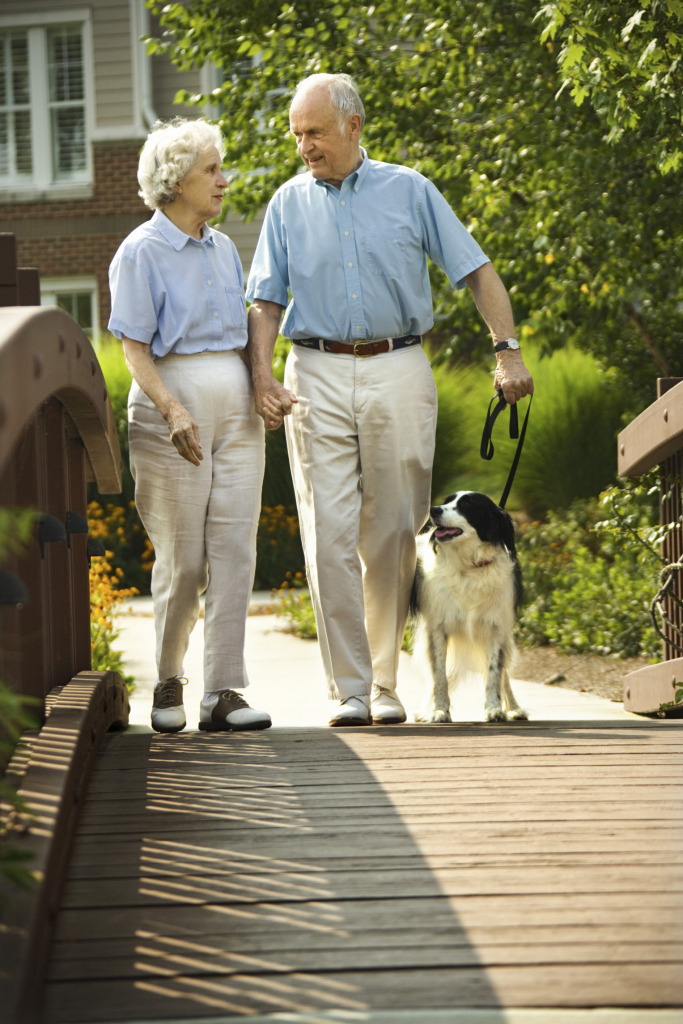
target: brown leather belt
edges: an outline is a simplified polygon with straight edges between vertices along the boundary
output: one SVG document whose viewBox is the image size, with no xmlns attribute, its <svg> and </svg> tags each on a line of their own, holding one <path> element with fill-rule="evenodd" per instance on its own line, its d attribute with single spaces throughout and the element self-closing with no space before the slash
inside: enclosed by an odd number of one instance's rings
<svg viewBox="0 0 683 1024">
<path fill-rule="evenodd" d="M 421 344 L 421 335 L 406 335 L 401 337 L 384 339 L 375 341 L 367 341 L 352 343 L 347 343 L 319 338 L 312 338 L 292 339 L 293 343 L 298 346 L 338 354 L 349 354 L 358 357 L 366 357 L 384 353 L 412 345 Z"/>
</svg>

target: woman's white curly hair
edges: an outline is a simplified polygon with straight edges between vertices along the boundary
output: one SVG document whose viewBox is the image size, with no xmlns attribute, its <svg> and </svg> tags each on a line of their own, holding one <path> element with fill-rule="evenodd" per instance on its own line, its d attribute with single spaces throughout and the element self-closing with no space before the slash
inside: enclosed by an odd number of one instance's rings
<svg viewBox="0 0 683 1024">
<path fill-rule="evenodd" d="M 192 120 L 176 118 L 168 123 L 158 122 L 148 136 L 140 155 L 138 169 L 139 194 L 147 207 L 153 210 L 162 209 L 174 201 L 177 195 L 176 186 L 184 178 L 195 163 L 201 153 L 213 147 L 217 148 L 222 161 L 225 155 L 225 140 L 219 127 L 202 119 Z"/>
</svg>

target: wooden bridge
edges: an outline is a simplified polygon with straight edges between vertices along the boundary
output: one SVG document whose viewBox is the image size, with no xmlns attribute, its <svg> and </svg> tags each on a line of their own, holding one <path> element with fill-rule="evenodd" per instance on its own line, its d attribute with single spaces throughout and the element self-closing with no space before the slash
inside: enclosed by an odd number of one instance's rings
<svg viewBox="0 0 683 1024">
<path fill-rule="evenodd" d="M 680 1024 L 683 995 L 682 770 L 680 721 L 631 716 L 624 719 L 350 729 L 276 728 L 261 733 L 156 735 L 139 726 L 126 729 L 127 705 L 118 676 L 90 671 L 73 620 L 82 622 L 83 572 L 87 572 L 87 537 L 66 536 L 66 513 L 81 510 L 88 467 L 116 483 L 116 447 L 103 382 L 86 338 L 60 312 L 11 309 L 0 317 L 0 500 L 16 504 L 18 466 L 32 466 L 35 508 L 65 524 L 65 537 L 33 548 L 10 568 L 27 583 L 31 604 L 2 611 L 3 669 L 19 689 L 45 698 L 45 722 L 10 766 L 32 813 L 14 813 L 12 842 L 33 854 L 39 883 L 27 893 L 4 887 L 0 939 L 0 997 L 8 1024 L 58 1024 L 247 1019 L 263 1024 Z M 42 452 L 53 451 L 56 423 L 61 471 L 46 466 Z M 45 481 L 65 479 L 64 461 L 74 460 L 70 490 Z M 665 688 L 668 695 L 680 669 L 671 658 Z M 672 392 L 668 403 L 683 408 L 683 395 Z M 17 463 L 17 451 L 35 454 Z M 12 441 L 2 442 L 11 421 Z"/>
</svg>

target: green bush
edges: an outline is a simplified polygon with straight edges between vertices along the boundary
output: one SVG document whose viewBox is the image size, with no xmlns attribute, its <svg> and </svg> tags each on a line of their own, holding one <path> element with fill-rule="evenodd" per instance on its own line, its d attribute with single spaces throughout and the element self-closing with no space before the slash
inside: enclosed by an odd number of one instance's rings
<svg viewBox="0 0 683 1024">
<path fill-rule="evenodd" d="M 660 558 L 654 544 L 657 538 L 656 517 L 651 490 L 639 483 L 610 488 L 597 499 L 579 499 L 565 512 L 551 512 L 545 521 L 526 524 L 518 532 L 518 553 L 523 572 L 526 598 L 518 623 L 518 638 L 522 646 L 531 647 L 552 644 L 565 653 L 611 654 L 620 657 L 644 656 L 656 660 L 661 654 L 661 641 L 652 625 L 649 608 L 659 585 Z"/>
<path fill-rule="evenodd" d="M 257 551 L 255 589 L 267 590 L 279 588 L 284 581 L 294 576 L 302 577 L 304 568 L 304 559 L 299 532 L 298 518 L 295 507 L 279 505 L 272 507 L 263 505 L 261 512 L 257 537 Z"/>
<path fill-rule="evenodd" d="M 508 504 L 510 508 L 541 519 L 547 511 L 565 509 L 577 498 L 595 497 L 614 480 L 616 471 L 616 436 L 620 426 L 620 395 L 611 385 L 611 376 L 601 372 L 591 356 L 566 348 L 547 358 L 538 358 L 531 348 L 524 355 L 537 385 L 524 450 Z M 480 458 L 480 444 L 486 411 L 493 392 L 492 375 L 481 365 L 450 366 L 445 363 L 433 366 L 439 401 L 432 493 L 435 501 L 457 489 L 483 490 L 498 501 L 504 487 L 517 443 L 508 438 L 508 412 L 499 417 L 494 432 L 495 458 L 489 463 Z M 98 353 L 108 386 L 124 461 L 122 497 L 104 497 L 91 490 L 89 498 L 100 506 L 99 521 L 113 524 L 103 543 L 112 551 L 112 567 L 123 572 L 122 584 L 148 593 L 152 553 L 133 501 L 134 487 L 128 466 L 127 397 L 130 381 L 119 342 L 104 342 Z M 263 508 L 257 545 L 257 587 L 268 589 L 279 586 L 288 574 L 298 573 L 304 564 L 300 538 L 291 531 L 295 516 L 294 493 L 283 429 L 266 432 L 266 466 L 263 489 Z M 274 364 L 276 376 L 282 379 L 289 343 L 278 339 Z M 524 415 L 527 402 L 521 403 L 520 412 Z"/>
<path fill-rule="evenodd" d="M 540 518 L 547 510 L 567 508 L 574 499 L 594 497 L 616 480 L 616 438 L 621 425 L 621 397 L 608 373 L 603 373 L 591 356 L 570 348 L 557 351 L 551 357 L 539 358 L 532 348 L 525 352 L 525 361 L 534 377 L 535 389 L 523 451 L 508 504 L 509 508 Z M 494 459 L 487 462 L 480 458 L 480 443 L 488 405 L 493 393 L 492 377 L 480 367 L 439 365 L 434 369 L 440 403 L 432 493 L 436 499 L 458 489 L 482 490 L 497 501 L 502 493 L 518 442 L 509 438 L 509 411 L 501 413 L 493 430 Z M 520 429 L 527 407 L 527 399 L 520 402 Z"/>
</svg>

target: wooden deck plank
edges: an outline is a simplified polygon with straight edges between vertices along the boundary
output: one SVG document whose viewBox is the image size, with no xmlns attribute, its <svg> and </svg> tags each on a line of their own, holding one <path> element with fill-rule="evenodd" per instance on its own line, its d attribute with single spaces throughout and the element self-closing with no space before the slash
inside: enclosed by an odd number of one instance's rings
<svg viewBox="0 0 683 1024">
<path fill-rule="evenodd" d="M 675 1006 L 683 1004 L 683 871 L 683 756 L 680 729 L 647 721 L 600 728 L 596 723 L 507 726 L 402 727 L 398 730 L 286 730 L 230 736 L 124 734 L 108 738 L 86 802 L 58 920 L 42 1024 L 209 1017 L 246 1017 L 257 1013 L 482 1006 Z"/>
<path fill-rule="evenodd" d="M 255 1013 L 302 1012 L 336 1008 L 360 1011 L 378 1005 L 386 1009 L 436 1007 L 529 1006 L 533 1007 L 674 1006 L 683 1001 L 683 977 L 672 973 L 671 965 L 639 964 L 635 962 L 618 965 L 585 963 L 562 965 L 503 966 L 448 968 L 389 970 L 360 970 L 258 975 L 248 972 L 227 976 L 198 977 L 172 974 L 162 979 L 140 977 L 133 986 L 129 981 L 81 981 L 49 985 L 44 1018 L 56 1024 L 79 1024 L 83 1021 L 154 1020 L 184 1016 L 188 1018 L 221 1014 L 227 1018 L 248 1016 Z"/>
<path fill-rule="evenodd" d="M 150 906 L 157 902 L 196 903 L 257 903 L 263 900 L 303 903 L 313 900 L 340 900 L 351 890 L 357 898 L 372 897 L 390 899 L 396 891 L 409 898 L 428 895 L 436 883 L 444 895 L 468 896 L 483 892 L 528 894 L 552 891 L 560 894 L 621 892 L 625 889 L 636 889 L 640 892 L 683 892 L 683 875 L 680 856 L 677 863 L 651 866 L 643 861 L 636 865 L 622 865 L 612 860 L 606 870 L 604 863 L 578 866 L 572 864 L 507 866 L 503 863 L 483 868 L 475 863 L 460 869 L 445 867 L 437 869 L 421 860 L 406 869 L 395 868 L 379 872 L 376 863 L 363 869 L 310 871 L 307 866 L 303 870 L 267 873 L 234 871 L 228 875 L 198 875 L 183 871 L 161 875 L 144 874 L 132 879 L 112 879 L 104 887 L 100 880 L 72 881 L 67 886 L 62 899 L 62 907 Z"/>
<path fill-rule="evenodd" d="M 375 933 L 374 939 L 383 942 L 381 946 L 365 943 L 363 947 L 363 970 L 487 966 L 501 964 L 514 966 L 551 964 L 669 964 L 675 971 L 683 958 L 683 943 L 668 942 L 620 943 L 612 933 L 611 942 L 560 942 L 555 935 L 551 944 L 527 941 L 523 944 L 481 941 L 475 945 L 467 938 L 456 944 L 443 936 L 440 942 L 425 942 L 402 946 L 383 941 L 384 937 Z M 358 966 L 358 948 L 331 948 L 312 944 L 302 949 L 260 947 L 256 950 L 215 950 L 204 942 L 193 950 L 185 948 L 175 949 L 168 944 L 139 941 L 133 955 L 89 959 L 88 978 L 103 980 L 139 977 L 143 960 L 146 977 L 162 978 L 182 975 L 205 976 L 241 974 L 248 970 L 255 975 L 280 974 L 310 970 L 313 961 L 317 972 L 353 970 Z M 65 982 L 82 976 L 78 964 L 72 959 L 51 970 L 50 981 Z"/>
<path fill-rule="evenodd" d="M 286 955 L 314 951 L 376 950 L 424 950 L 446 948 L 474 947 L 481 952 L 482 959 L 490 961 L 496 950 L 508 949 L 505 960 L 526 955 L 524 949 L 535 951 L 536 956 L 556 956 L 555 949 L 570 947 L 574 950 L 602 947 L 602 959 L 631 959 L 636 945 L 648 958 L 651 951 L 658 950 L 657 956 L 666 961 L 676 951 L 675 959 L 680 958 L 683 935 L 679 921 L 657 921 L 657 941 L 653 941 L 652 925 L 638 921 L 628 923 L 628 938 L 624 939 L 624 924 L 561 924 L 525 926 L 525 946 L 519 946 L 519 925 L 463 926 L 449 921 L 436 925 L 430 916 L 412 924 L 409 931 L 401 927 L 405 920 L 397 914 L 369 925 L 365 915 L 354 922 L 345 919 L 343 930 L 317 931 L 315 935 L 271 918 L 268 927 L 255 927 L 240 935 L 239 956 L 254 953 L 272 956 L 286 949 Z M 81 959 L 87 952 L 90 977 L 122 977 L 129 973 L 137 959 L 148 951 L 157 958 L 164 948 L 171 954 L 202 955 L 202 970 L 220 955 L 234 953 L 234 929 L 214 930 L 197 933 L 195 939 L 139 929 L 135 936 L 73 939 L 56 945 L 52 959 L 50 977 L 54 980 L 81 976 Z M 489 955 L 484 957 L 483 949 L 490 949 Z M 596 952 L 590 959 L 600 959 Z"/>
<path fill-rule="evenodd" d="M 306 937 L 355 932 L 368 928 L 399 931 L 409 925 L 420 929 L 432 926 L 437 929 L 515 928 L 521 936 L 524 928 L 583 927 L 597 925 L 620 929 L 628 936 L 633 926 L 649 927 L 653 942 L 659 940 L 659 926 L 675 925 L 680 936 L 683 926 L 679 903 L 667 893 L 603 893 L 598 903 L 594 894 L 576 893 L 569 898 L 556 894 L 477 896 L 461 899 L 440 894 L 422 898 L 346 900 L 338 903 L 321 901 L 300 905 L 262 902 L 254 905 L 190 905 L 170 904 L 146 909 L 123 907 L 64 910 L 60 912 L 59 937 L 54 949 L 80 941 L 89 943 L 135 936 L 139 934 L 195 938 L 206 935 L 239 936 L 240 944 L 248 935 L 268 937 L 272 933 L 289 932 Z"/>
</svg>

